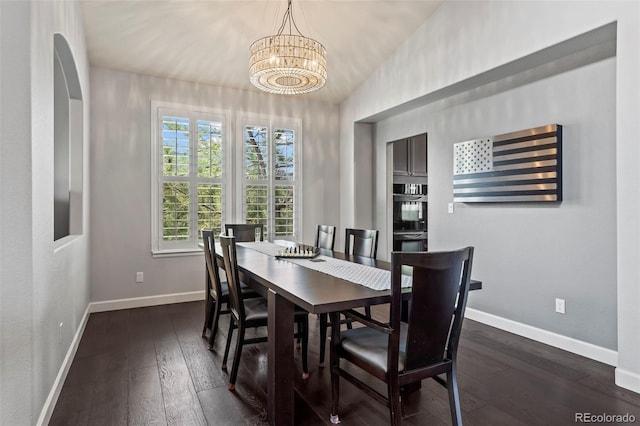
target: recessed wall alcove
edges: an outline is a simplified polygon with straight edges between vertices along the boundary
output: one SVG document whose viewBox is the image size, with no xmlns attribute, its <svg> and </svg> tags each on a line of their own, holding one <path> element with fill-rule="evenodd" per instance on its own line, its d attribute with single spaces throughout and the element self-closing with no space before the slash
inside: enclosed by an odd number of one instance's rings
<svg viewBox="0 0 640 426">
<path fill-rule="evenodd" d="M 60 34 L 54 34 L 54 62 L 53 66 L 54 92 L 53 104 L 54 108 L 54 195 L 53 204 L 54 226 L 54 242 L 69 236 L 82 234 L 83 227 L 82 218 L 83 178 L 83 99 L 76 64 L 67 40 Z"/>
</svg>

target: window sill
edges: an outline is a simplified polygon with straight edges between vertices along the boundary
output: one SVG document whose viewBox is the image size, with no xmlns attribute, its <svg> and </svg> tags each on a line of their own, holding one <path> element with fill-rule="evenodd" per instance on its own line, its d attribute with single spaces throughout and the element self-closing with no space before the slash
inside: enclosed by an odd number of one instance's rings
<svg viewBox="0 0 640 426">
<path fill-rule="evenodd" d="M 202 255 L 204 250 L 200 249 L 192 248 L 194 249 L 176 249 L 162 250 L 152 251 L 152 257 L 155 258 L 173 257 L 190 256 Z"/>
</svg>

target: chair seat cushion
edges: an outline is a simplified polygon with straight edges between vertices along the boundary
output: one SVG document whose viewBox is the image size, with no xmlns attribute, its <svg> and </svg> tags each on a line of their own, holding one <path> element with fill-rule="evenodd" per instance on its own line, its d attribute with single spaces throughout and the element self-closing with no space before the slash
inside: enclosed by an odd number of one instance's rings
<svg viewBox="0 0 640 426">
<path fill-rule="evenodd" d="M 254 290 L 243 282 L 240 283 L 241 289 L 241 290 L 244 294 L 245 291 L 256 291 Z"/>
<path fill-rule="evenodd" d="M 262 296 L 258 291 L 242 282 L 241 283 L 241 295 L 243 299 L 253 298 L 258 297 L 262 297 Z"/>
<path fill-rule="evenodd" d="M 259 294 L 254 290 L 246 285 L 245 283 L 241 283 L 241 291 L 243 296 L 255 297 Z M 221 281 L 221 287 L 223 302 L 227 300 L 229 292 L 228 285 L 227 281 Z M 211 296 L 215 298 L 214 295 L 213 290 L 210 290 Z"/>
<path fill-rule="evenodd" d="M 388 335 L 367 327 L 360 327 L 351 329 L 341 332 L 341 346 L 343 351 L 349 353 L 352 357 L 359 358 L 368 363 L 375 366 L 381 371 L 387 372 L 387 359 Z M 398 365 L 398 371 L 403 372 L 406 358 L 406 351 L 407 323 L 401 323 L 400 338 L 400 347 Z"/>
<path fill-rule="evenodd" d="M 262 320 L 266 321 L 268 316 L 268 311 L 267 300 L 261 296 L 256 298 L 248 299 L 244 301 L 245 317 L 245 321 L 258 321 Z"/>
<path fill-rule="evenodd" d="M 268 317 L 268 310 L 267 299 L 263 297 L 255 297 L 257 298 L 244 299 L 245 319 L 247 321 L 266 321 Z M 297 306 L 295 307 L 294 316 L 296 320 L 300 320 L 302 316 L 308 315 L 308 312 Z"/>
</svg>

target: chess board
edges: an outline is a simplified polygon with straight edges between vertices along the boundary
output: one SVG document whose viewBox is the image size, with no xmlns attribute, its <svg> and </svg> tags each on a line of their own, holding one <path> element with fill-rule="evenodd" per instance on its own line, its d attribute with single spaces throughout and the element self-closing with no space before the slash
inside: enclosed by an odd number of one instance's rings
<svg viewBox="0 0 640 426">
<path fill-rule="evenodd" d="M 275 257 L 279 259 L 309 259 L 314 258 L 320 254 L 320 252 L 318 248 L 311 247 L 307 246 L 299 246 L 295 247 L 284 247 L 278 251 Z"/>
</svg>

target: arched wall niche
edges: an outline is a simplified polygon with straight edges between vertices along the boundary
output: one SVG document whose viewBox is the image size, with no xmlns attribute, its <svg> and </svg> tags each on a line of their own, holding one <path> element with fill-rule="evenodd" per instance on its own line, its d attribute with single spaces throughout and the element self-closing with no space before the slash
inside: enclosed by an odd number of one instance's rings
<svg viewBox="0 0 640 426">
<path fill-rule="evenodd" d="M 82 234 L 83 230 L 82 208 L 83 200 L 83 98 L 74 56 L 66 39 L 62 34 L 56 33 L 53 38 L 54 54 L 54 103 L 54 197 L 53 204 L 54 226 L 54 241 L 59 241 L 71 236 Z"/>
</svg>

